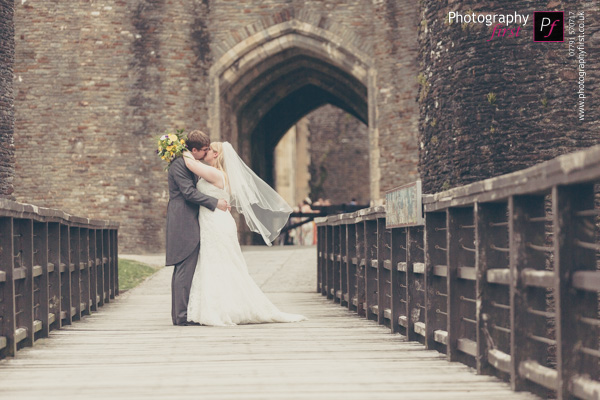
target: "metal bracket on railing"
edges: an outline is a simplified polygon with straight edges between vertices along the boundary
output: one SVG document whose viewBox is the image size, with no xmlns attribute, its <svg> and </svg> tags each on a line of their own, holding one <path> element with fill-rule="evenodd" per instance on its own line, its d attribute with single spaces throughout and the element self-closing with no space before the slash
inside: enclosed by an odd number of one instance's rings
<svg viewBox="0 0 600 400">
<path fill-rule="evenodd" d="M 481 313 L 481 317 L 483 321 L 483 325 L 482 329 L 487 345 L 488 350 L 495 350 L 496 348 L 495 344 L 488 330 L 488 325 L 489 315 L 485 313 Z"/>
<path fill-rule="evenodd" d="M 490 244 L 490 248 L 493 250 L 499 251 L 502 252 L 508 252 L 511 250 L 508 248 L 501 248 L 496 246 L 492 244 L 491 246 Z"/>
</svg>

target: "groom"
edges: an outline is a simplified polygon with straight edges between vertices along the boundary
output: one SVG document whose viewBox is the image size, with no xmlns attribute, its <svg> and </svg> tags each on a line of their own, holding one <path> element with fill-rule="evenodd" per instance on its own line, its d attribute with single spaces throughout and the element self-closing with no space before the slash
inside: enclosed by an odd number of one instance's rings
<svg viewBox="0 0 600 400">
<path fill-rule="evenodd" d="M 174 325 L 188 325 L 187 318 L 187 310 L 190 290 L 200 250 L 200 229 L 198 221 L 199 206 L 203 206 L 213 211 L 218 208 L 224 211 L 228 208 L 227 201 L 202 194 L 196 188 L 196 176 L 185 166 L 184 158 L 180 157 L 171 162 L 168 172 L 169 200 L 167 212 L 166 247 L 166 266 L 174 265 L 172 281 L 172 319 Z M 200 160 L 204 159 L 209 148 L 210 140 L 208 135 L 196 129 L 188 134 L 187 146 L 195 159 Z"/>
</svg>

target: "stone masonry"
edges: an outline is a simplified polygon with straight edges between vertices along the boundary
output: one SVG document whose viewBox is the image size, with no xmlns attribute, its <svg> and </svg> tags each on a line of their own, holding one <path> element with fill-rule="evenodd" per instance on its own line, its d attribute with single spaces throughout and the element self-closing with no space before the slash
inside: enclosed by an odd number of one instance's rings
<svg viewBox="0 0 600 400">
<path fill-rule="evenodd" d="M 359 204 L 369 204 L 369 149 L 368 127 L 348 113 L 328 105 L 311 113 L 307 116 L 311 147 L 310 184 L 311 190 L 310 197 L 314 201 L 319 198 L 328 199 L 334 204 L 348 204 L 354 197 Z"/>
<path fill-rule="evenodd" d="M 14 6 L 14 0 L 0 0 L 0 198 L 6 198 L 13 199 L 14 160 L 14 145 L 13 140 L 14 124 L 13 93 L 13 74 L 14 52 L 14 28 L 13 24 Z"/>
<path fill-rule="evenodd" d="M 421 0 L 419 36 L 419 101 L 420 111 L 419 130 L 420 152 L 419 170 L 425 192 L 431 193 L 525 168 L 568 152 L 598 144 L 600 137 L 600 108 L 592 93 L 598 93 L 599 64 L 593 56 L 600 44 L 600 35 L 597 3 L 592 1 L 552 1 L 540 3 L 526 0 L 485 2 Z M 568 32 L 565 27 L 565 43 L 533 43 L 533 11 L 556 10 L 564 11 L 566 19 L 572 13 L 586 12 L 585 35 L 585 47 L 588 52 L 587 62 L 585 120 L 579 121 L 577 112 L 578 66 L 575 58 L 568 55 Z M 490 40 L 495 25 L 449 23 L 448 11 L 467 13 L 517 13 L 529 15 L 529 23 L 520 29 L 519 37 L 496 37 Z M 518 23 L 509 27 L 517 30 Z"/>
<path fill-rule="evenodd" d="M 380 202 L 385 190 L 416 179 L 418 155 L 417 54 L 417 7 L 410 1 L 334 0 L 212 0 L 117 0 L 57 2 L 53 0 L 23 1 L 15 3 L 15 57 L 14 72 L 16 172 L 14 189 L 16 200 L 61 209 L 72 214 L 119 221 L 121 251 L 160 252 L 164 247 L 164 222 L 168 198 L 165 167 L 154 154 L 156 137 L 168 129 L 208 129 L 214 139 L 229 140 L 264 178 L 273 184 L 272 153 L 277 141 L 297 120 L 322 105 L 331 104 L 367 124 L 368 143 L 360 157 L 368 156 L 369 167 L 364 173 L 370 195 L 360 201 Z M 336 129 L 331 129 L 327 141 L 336 140 Z M 335 110 L 329 120 L 334 121 L 342 114 Z"/>
<path fill-rule="evenodd" d="M 164 167 L 154 154 L 155 138 L 167 129 L 207 129 L 215 140 L 229 140 L 252 167 L 269 183 L 274 184 L 273 148 L 289 128 L 308 115 L 313 161 L 327 153 L 342 173 L 329 175 L 324 196 L 342 202 L 358 190 L 343 179 L 352 167 L 341 162 L 351 159 L 361 163 L 361 189 L 368 187 L 368 195 L 358 195 L 360 202 L 381 203 L 387 190 L 422 177 L 425 192 L 432 192 L 510 172 L 598 142 L 599 123 L 597 102 L 591 94 L 598 91 L 598 64 L 590 61 L 600 40 L 596 2 L 583 0 L 536 2 L 529 0 L 484 2 L 423 0 L 417 3 L 404 0 L 130 0 L 77 0 L 69 2 L 20 0 L 1 2 L 0 21 L 0 83 L 1 197 L 14 195 L 17 200 L 85 216 L 120 221 L 121 251 L 158 252 L 163 250 L 165 210 L 168 199 Z M 448 11 L 520 13 L 530 15 L 540 9 L 585 12 L 587 62 L 585 121 L 577 119 L 577 62 L 567 53 L 568 43 L 532 43 L 532 19 L 519 36 L 488 40 L 494 29 L 481 24 L 449 24 Z M 359 143 L 358 137 L 367 139 L 360 156 L 344 139 Z M 314 164 L 311 178 L 316 189 L 322 165 Z M 12 29 L 14 8 L 14 67 L 12 71 Z M 14 96 L 14 156 L 11 101 Z M 336 147 L 341 153 L 333 158 L 330 148 Z"/>
</svg>

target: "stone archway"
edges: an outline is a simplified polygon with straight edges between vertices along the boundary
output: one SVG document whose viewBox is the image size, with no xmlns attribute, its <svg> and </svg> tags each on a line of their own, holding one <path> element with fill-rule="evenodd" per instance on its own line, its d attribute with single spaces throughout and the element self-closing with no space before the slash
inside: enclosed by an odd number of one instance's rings
<svg viewBox="0 0 600 400">
<path fill-rule="evenodd" d="M 209 130 L 215 140 L 227 140 L 236 146 L 241 155 L 265 180 L 272 183 L 272 150 L 288 128 L 309 112 L 327 103 L 334 105 L 353 115 L 369 126 L 371 191 L 377 199 L 379 176 L 378 161 L 377 130 L 373 123 L 375 114 L 373 101 L 368 101 L 374 90 L 376 76 L 366 53 L 355 47 L 348 39 L 295 18 L 264 29 L 240 41 L 220 57 L 210 70 Z"/>
</svg>

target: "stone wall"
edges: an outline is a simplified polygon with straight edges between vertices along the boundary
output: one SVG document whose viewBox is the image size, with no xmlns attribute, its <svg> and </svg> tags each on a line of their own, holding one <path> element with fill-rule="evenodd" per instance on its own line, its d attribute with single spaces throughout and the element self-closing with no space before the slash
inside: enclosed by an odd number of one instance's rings
<svg viewBox="0 0 600 400">
<path fill-rule="evenodd" d="M 164 222 L 168 198 L 166 176 L 160 160 L 154 156 L 155 138 L 167 128 L 204 129 L 208 123 L 212 98 L 210 71 L 222 56 L 249 36 L 287 20 L 296 20 L 328 33 L 324 37 L 331 49 L 343 42 L 365 53 L 367 61 L 372 63 L 368 100 L 370 176 L 363 187 L 370 187 L 370 196 L 359 199 L 364 202 L 381 198 L 384 190 L 416 178 L 417 153 L 416 126 L 416 39 L 414 35 L 416 8 L 412 2 L 358 0 L 350 2 L 341 0 L 247 0 L 242 2 L 222 0 L 121 0 L 57 2 L 53 0 L 19 1 L 15 6 L 15 142 L 16 150 L 15 195 L 17 200 L 64 210 L 69 213 L 120 222 L 121 252 L 159 252 L 164 250 Z M 332 60 L 322 59 L 309 67 L 332 65 Z M 340 188 L 340 201 L 347 201 L 349 196 Z M 333 136 L 327 140 L 340 140 L 335 131 L 330 131 Z M 334 112 L 330 118 L 334 120 L 340 115 Z"/>
<path fill-rule="evenodd" d="M 597 9 L 588 1 L 552 1 L 542 6 L 533 1 L 498 1 L 494 2 L 425 0 L 421 2 L 421 22 L 419 32 L 420 89 L 419 96 L 420 113 L 419 132 L 421 147 L 419 166 L 425 192 L 433 192 L 522 169 L 565 153 L 596 144 L 600 138 L 600 123 L 598 101 L 591 96 L 593 90 L 597 91 L 599 65 L 596 61 L 587 63 L 587 98 L 585 121 L 579 121 L 577 113 L 577 66 L 574 57 L 568 57 L 568 43 L 534 43 L 532 25 L 533 11 L 546 10 L 564 10 L 567 18 L 570 12 L 586 11 L 586 49 L 598 48 L 600 37 Z M 490 40 L 494 27 L 483 24 L 449 24 L 448 11 L 471 12 L 519 13 L 529 15 L 529 21 L 517 37 L 503 37 Z M 565 28 L 565 40 L 569 37 Z M 589 53 L 588 62 L 594 56 Z M 512 26 L 516 32 L 518 24 Z"/>
<path fill-rule="evenodd" d="M 206 72 L 210 61 L 207 7 L 201 2 L 180 1 L 167 5 L 164 1 L 139 0 L 133 1 L 79 2 L 75 5 L 69 2 L 42 1 L 18 3 L 15 16 L 17 35 L 15 75 L 17 168 L 18 183 L 15 189 L 18 200 L 64 210 L 73 214 L 120 221 L 121 251 L 138 251 L 159 252 L 164 248 L 164 227 L 168 194 L 164 166 L 154 154 L 156 137 L 167 129 L 184 128 L 188 130 L 206 127 Z"/>
<path fill-rule="evenodd" d="M 13 199 L 14 160 L 14 150 L 13 135 L 14 131 L 13 88 L 14 39 L 14 27 L 13 23 L 14 7 L 14 0 L 0 0 L 0 198 L 6 198 Z"/>
<path fill-rule="evenodd" d="M 370 182 L 372 187 L 377 186 L 379 190 L 371 195 L 371 199 L 385 198 L 385 191 L 419 179 L 417 168 L 419 153 L 417 137 L 418 133 L 418 105 L 415 100 L 418 88 L 417 80 L 418 70 L 417 58 L 418 54 L 417 41 L 418 11 L 417 3 L 412 1 L 381 0 L 373 1 L 374 7 L 373 27 L 374 31 L 374 47 L 373 54 L 376 73 L 376 89 L 371 100 L 377 104 L 375 115 L 369 115 L 369 121 L 376 120 L 377 132 L 371 138 L 371 146 L 377 148 L 380 155 L 379 160 L 372 156 L 371 169 L 379 167 L 379 176 L 372 177 L 379 183 Z"/>
<path fill-rule="evenodd" d="M 325 106 L 307 115 L 311 153 L 310 176 L 311 198 L 314 202 L 320 198 L 328 199 L 334 204 L 348 204 L 354 197 L 359 204 L 369 204 L 370 199 L 369 184 L 369 142 L 367 126 L 351 115 L 332 106 Z"/>
</svg>

